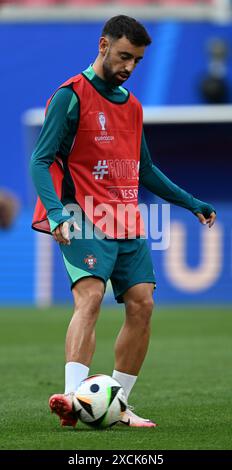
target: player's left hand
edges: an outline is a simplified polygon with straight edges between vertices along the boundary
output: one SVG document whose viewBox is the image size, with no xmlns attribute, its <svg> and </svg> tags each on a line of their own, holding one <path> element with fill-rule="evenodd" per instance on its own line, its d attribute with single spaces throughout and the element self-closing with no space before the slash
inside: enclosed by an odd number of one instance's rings
<svg viewBox="0 0 232 470">
<path fill-rule="evenodd" d="M 198 218 L 201 224 L 206 225 L 208 224 L 210 229 L 214 224 L 216 219 L 216 214 L 213 210 L 210 215 L 209 218 L 205 218 L 203 214 L 201 213 L 197 213 L 196 215 Z"/>
</svg>

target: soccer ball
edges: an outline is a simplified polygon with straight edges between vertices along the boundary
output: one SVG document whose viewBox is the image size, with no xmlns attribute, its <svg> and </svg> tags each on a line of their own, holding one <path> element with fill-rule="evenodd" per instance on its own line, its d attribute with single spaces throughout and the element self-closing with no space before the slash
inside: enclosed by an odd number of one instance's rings
<svg viewBox="0 0 232 470">
<path fill-rule="evenodd" d="M 81 421 L 93 427 L 101 429 L 112 426 L 120 420 L 127 406 L 127 402 L 124 391 L 119 383 L 111 377 L 106 375 L 98 374 L 89 377 L 82 381 L 75 395 L 75 397 L 78 403 L 77 409 L 79 408 L 78 414 Z"/>
</svg>

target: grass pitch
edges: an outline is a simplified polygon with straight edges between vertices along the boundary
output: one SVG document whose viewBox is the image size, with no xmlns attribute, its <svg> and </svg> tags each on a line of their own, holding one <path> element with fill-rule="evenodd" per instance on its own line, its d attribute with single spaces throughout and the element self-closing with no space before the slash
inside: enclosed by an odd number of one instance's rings
<svg viewBox="0 0 232 470">
<path fill-rule="evenodd" d="M 48 407 L 48 398 L 51 394 L 63 392 L 64 363 L 64 341 L 66 329 L 72 312 L 72 306 L 56 307 L 45 310 L 29 309 L 0 309 L 0 359 L 1 381 L 0 420 L 0 449 L 68 449 L 72 450 L 107 449 L 116 450 L 129 449 L 232 449 L 231 403 L 232 377 L 231 373 L 232 355 L 231 343 L 232 309 L 218 307 L 211 308 L 201 307 L 158 308 L 153 317 L 153 332 L 148 355 L 136 385 L 131 394 L 130 403 L 134 405 L 138 414 L 155 420 L 160 426 L 155 429 L 135 429 L 120 425 L 104 431 L 93 430 L 80 423 L 75 430 L 68 428 L 61 428 L 56 416 L 50 414 Z M 113 367 L 113 343 L 123 320 L 123 307 L 113 309 L 105 307 L 102 311 L 97 328 L 97 348 L 90 373 L 102 373 L 111 374 Z"/>
</svg>

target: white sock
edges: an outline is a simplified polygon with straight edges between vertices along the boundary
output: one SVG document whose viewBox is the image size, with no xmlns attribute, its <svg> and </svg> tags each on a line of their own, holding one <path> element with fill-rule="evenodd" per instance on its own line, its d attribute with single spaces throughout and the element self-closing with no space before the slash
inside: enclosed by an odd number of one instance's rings
<svg viewBox="0 0 232 470">
<path fill-rule="evenodd" d="M 89 369 L 86 365 L 76 362 L 67 362 L 65 366 L 65 394 L 72 393 L 70 392 L 75 392 L 79 386 L 82 380 L 83 380 L 88 377 Z"/>
<path fill-rule="evenodd" d="M 123 388 L 126 395 L 127 400 L 128 398 L 130 393 L 137 379 L 137 376 L 131 375 L 114 370 L 112 376 L 114 379 L 118 381 Z"/>
</svg>

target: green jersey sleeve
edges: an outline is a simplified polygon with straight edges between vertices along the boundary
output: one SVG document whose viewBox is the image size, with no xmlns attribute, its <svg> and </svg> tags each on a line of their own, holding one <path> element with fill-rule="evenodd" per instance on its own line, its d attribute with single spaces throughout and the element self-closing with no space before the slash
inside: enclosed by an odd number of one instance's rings
<svg viewBox="0 0 232 470">
<path fill-rule="evenodd" d="M 66 139 L 70 140 L 70 134 L 73 128 L 75 129 L 78 117 L 78 102 L 75 94 L 72 89 L 66 87 L 58 90 L 54 96 L 48 108 L 44 123 L 33 153 L 31 158 L 30 167 L 31 175 L 37 192 L 46 210 L 51 230 L 52 232 L 59 225 L 70 218 L 69 213 L 65 209 L 62 203 L 56 194 L 49 170 L 50 165 L 54 162 L 57 152 L 59 152 L 61 146 Z"/>
<path fill-rule="evenodd" d="M 216 212 L 214 208 L 209 204 L 197 199 L 174 183 L 158 169 L 158 167 L 153 164 L 151 158 L 147 145 L 144 133 L 143 131 L 141 147 L 141 154 L 139 178 L 141 184 L 153 193 L 158 196 L 169 202 L 187 209 L 195 214 L 202 213 L 207 219 L 212 212 Z"/>
</svg>

